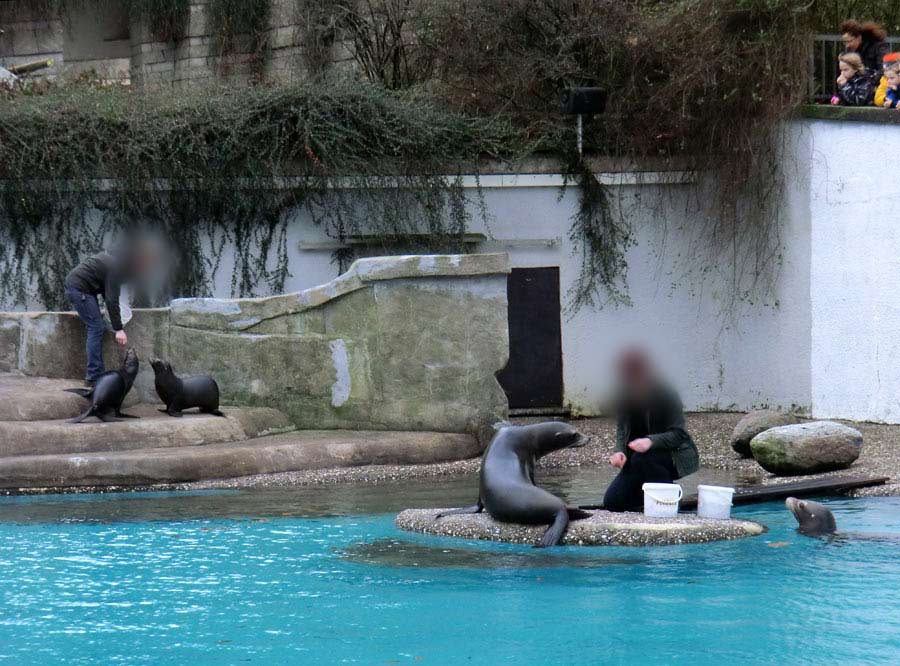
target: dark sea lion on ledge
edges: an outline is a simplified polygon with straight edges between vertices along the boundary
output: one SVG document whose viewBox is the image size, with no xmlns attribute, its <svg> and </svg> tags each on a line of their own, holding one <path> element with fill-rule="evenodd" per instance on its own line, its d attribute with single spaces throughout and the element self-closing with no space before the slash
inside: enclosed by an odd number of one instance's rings
<svg viewBox="0 0 900 666">
<path fill-rule="evenodd" d="M 570 520 L 589 517 L 589 512 L 566 506 L 563 500 L 534 484 L 534 469 L 536 460 L 556 450 L 584 446 L 589 439 L 569 425 L 561 422 L 547 422 L 533 425 L 521 426 L 503 425 L 493 438 L 483 458 L 481 470 L 479 502 L 475 506 L 438 515 L 437 520 L 445 515 L 481 512 L 485 510 L 497 521 L 524 524 L 548 524 L 549 528 L 539 543 L 539 547 L 557 545 L 562 538 Z"/>
<path fill-rule="evenodd" d="M 122 366 L 119 370 L 107 372 L 98 377 L 92 388 L 82 388 L 64 389 L 92 401 L 87 410 L 70 421 L 70 423 L 80 423 L 85 419 L 91 416 L 95 416 L 102 421 L 120 420 L 107 416 L 111 410 L 118 418 L 140 418 L 136 416 L 122 413 L 121 407 L 127 394 L 132 387 L 139 370 L 139 362 L 135 349 L 129 349 L 126 354 Z"/>
<path fill-rule="evenodd" d="M 176 376 L 170 363 L 157 359 L 151 359 L 151 365 L 155 374 L 155 388 L 158 395 L 167 408 L 159 410 L 174 417 L 181 417 L 183 410 L 195 407 L 199 408 L 200 412 L 220 416 L 225 416 L 219 409 L 219 387 L 213 378 L 205 375 L 182 378 Z"/>
</svg>

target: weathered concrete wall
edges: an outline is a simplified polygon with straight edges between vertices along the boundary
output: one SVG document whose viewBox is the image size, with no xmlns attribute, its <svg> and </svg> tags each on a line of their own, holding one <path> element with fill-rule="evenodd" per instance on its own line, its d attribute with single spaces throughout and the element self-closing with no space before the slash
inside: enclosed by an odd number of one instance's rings
<svg viewBox="0 0 900 666">
<path fill-rule="evenodd" d="M 179 375 L 212 374 L 219 383 L 225 404 L 276 407 L 288 415 L 299 428 L 319 429 L 422 430 L 487 434 L 491 425 L 507 416 L 506 398 L 495 377 L 508 359 L 506 287 L 509 260 L 505 254 L 412 256 L 363 259 L 354 263 L 348 272 L 326 284 L 295 293 L 257 299 L 180 299 L 167 309 L 137 310 L 125 329 L 143 364 L 135 389 L 145 401 L 156 400 L 148 359 L 153 356 L 169 359 Z M 76 316 L 69 313 L 0 313 L 0 372 L 18 372 L 33 376 L 80 378 L 84 370 L 84 331 Z M 106 351 L 108 364 L 115 368 L 118 354 L 110 339 Z"/>
<path fill-rule="evenodd" d="M 896 163 L 888 147 L 897 145 L 898 126 L 875 122 L 844 122 L 812 120 L 801 123 L 808 140 L 806 152 L 798 158 L 809 164 L 812 247 L 811 305 L 812 311 L 812 413 L 819 418 L 842 418 L 900 423 L 900 241 L 900 229 L 895 212 L 900 204 Z"/>
</svg>

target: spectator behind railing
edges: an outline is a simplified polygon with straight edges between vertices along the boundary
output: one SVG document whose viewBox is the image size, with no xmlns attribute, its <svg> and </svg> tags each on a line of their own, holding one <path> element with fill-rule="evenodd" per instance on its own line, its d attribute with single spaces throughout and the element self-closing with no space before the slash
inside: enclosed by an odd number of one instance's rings
<svg viewBox="0 0 900 666">
<path fill-rule="evenodd" d="M 873 102 L 875 90 L 875 84 L 863 63 L 862 59 L 858 53 L 843 53 L 838 57 L 840 74 L 837 79 L 838 93 L 830 102 L 834 105 L 857 106 L 867 106 Z"/>
<path fill-rule="evenodd" d="M 873 22 L 860 23 L 852 18 L 841 23 L 840 31 L 846 52 L 859 54 L 865 68 L 875 82 L 881 77 L 883 59 L 888 50 L 888 46 L 884 41 L 887 34 L 883 27 Z"/>
<path fill-rule="evenodd" d="M 900 109 L 900 63 L 896 62 L 886 64 L 884 71 L 884 77 L 887 83 L 884 100 L 881 105 L 885 108 L 894 109 Z"/>
<path fill-rule="evenodd" d="M 885 55 L 883 59 L 883 73 L 875 93 L 874 104 L 877 107 L 885 107 L 885 100 L 888 87 L 887 70 L 894 65 L 900 65 L 900 52 L 893 52 Z M 886 107 L 890 109 L 895 107 Z"/>
</svg>

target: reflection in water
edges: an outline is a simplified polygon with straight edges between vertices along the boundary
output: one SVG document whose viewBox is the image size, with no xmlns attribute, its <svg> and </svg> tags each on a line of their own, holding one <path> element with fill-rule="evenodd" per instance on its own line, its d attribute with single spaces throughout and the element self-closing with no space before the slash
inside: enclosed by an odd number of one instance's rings
<svg viewBox="0 0 900 666">
<path fill-rule="evenodd" d="M 642 564 L 644 559 L 601 557 L 590 555 L 572 555 L 554 554 L 535 550 L 531 553 L 508 550 L 482 549 L 475 547 L 471 549 L 435 546 L 388 538 L 383 538 L 370 543 L 358 543 L 338 552 L 343 559 L 360 564 L 396 567 L 471 569 L 538 569 L 563 567 L 586 568 L 596 568 L 613 565 L 632 564 Z"/>
</svg>

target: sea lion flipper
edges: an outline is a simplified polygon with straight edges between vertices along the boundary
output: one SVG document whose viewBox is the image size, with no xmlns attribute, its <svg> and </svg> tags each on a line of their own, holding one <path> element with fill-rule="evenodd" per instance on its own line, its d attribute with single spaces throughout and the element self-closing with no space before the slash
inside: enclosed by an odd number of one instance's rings
<svg viewBox="0 0 900 666">
<path fill-rule="evenodd" d="M 480 513 L 485 509 L 480 499 L 479 502 L 475 505 L 468 507 L 450 510 L 436 515 L 434 519 L 435 521 L 444 517 L 452 515 L 475 514 Z"/>
<path fill-rule="evenodd" d="M 557 513 L 553 522 L 543 536 L 540 542 L 536 547 L 540 548 L 558 545 L 562 538 L 569 524 L 568 510 L 564 508 Z"/>
<path fill-rule="evenodd" d="M 64 392 L 69 392 L 77 395 L 83 398 L 90 399 L 94 392 L 94 388 L 93 387 L 89 388 L 71 388 L 63 389 Z"/>
<path fill-rule="evenodd" d="M 569 520 L 576 520 L 588 518 L 593 514 L 589 511 L 584 510 L 581 508 L 571 507 L 567 507 L 567 512 Z"/>
<path fill-rule="evenodd" d="M 92 404 L 86 411 L 72 419 L 67 422 L 74 424 L 82 423 L 88 417 L 93 414 L 94 410 Z"/>
<path fill-rule="evenodd" d="M 127 414 L 122 412 L 118 410 L 116 410 L 115 415 L 120 418 L 133 419 L 139 419 L 140 417 L 136 415 Z"/>
<path fill-rule="evenodd" d="M 213 415 L 221 417 L 225 417 L 226 416 L 221 410 L 217 409 L 207 412 Z"/>
</svg>

